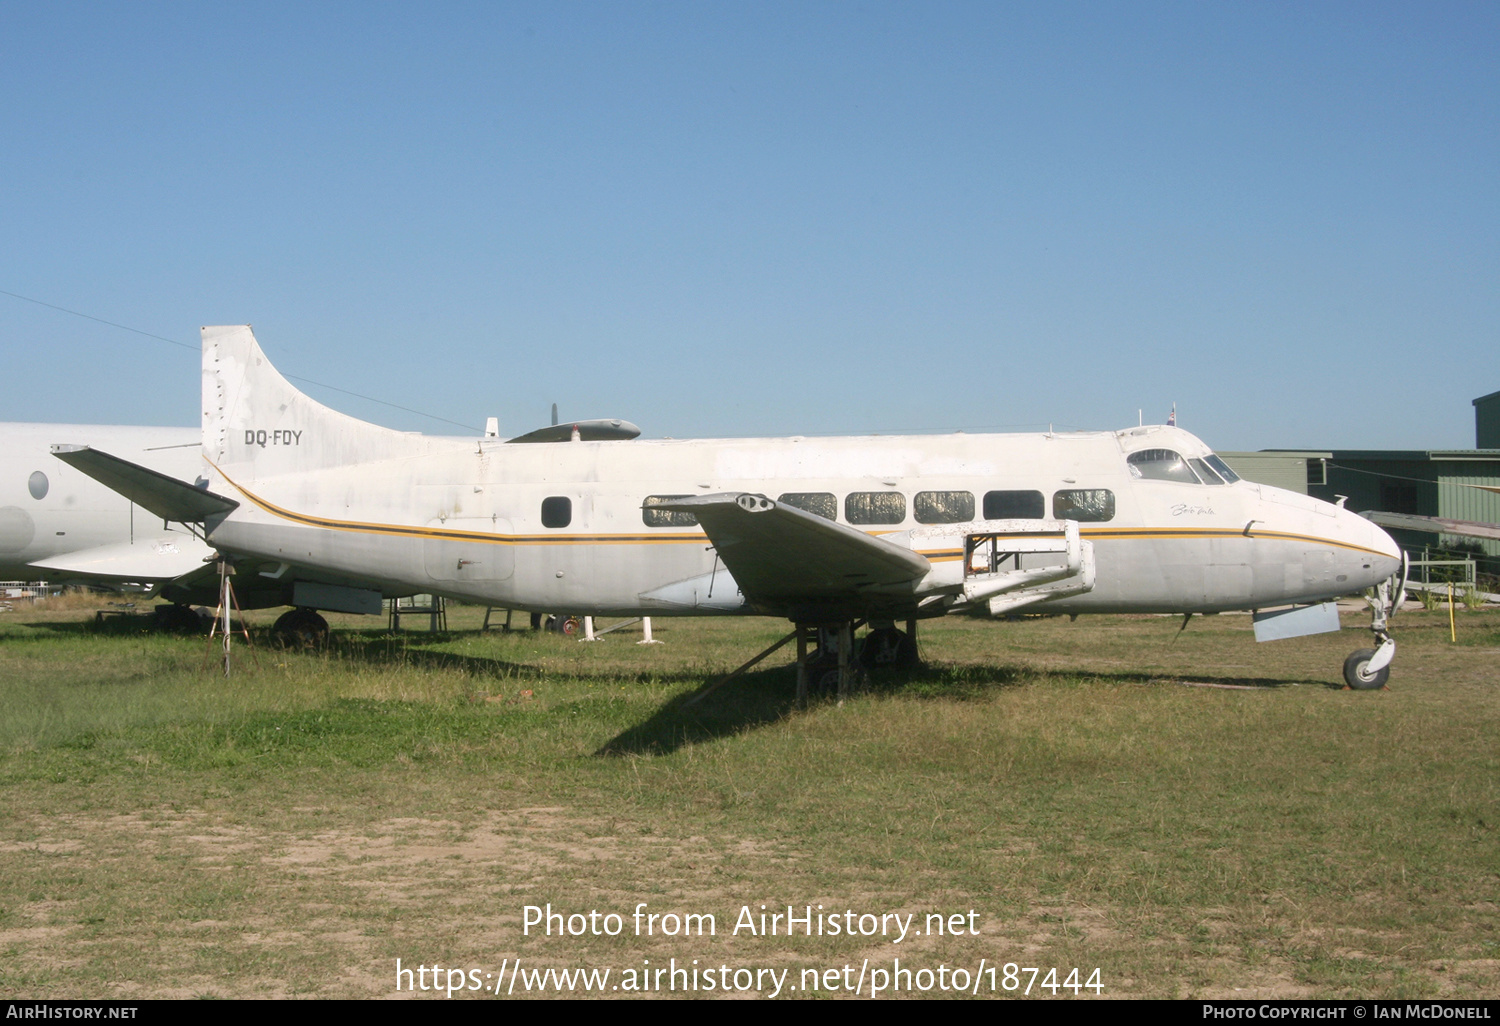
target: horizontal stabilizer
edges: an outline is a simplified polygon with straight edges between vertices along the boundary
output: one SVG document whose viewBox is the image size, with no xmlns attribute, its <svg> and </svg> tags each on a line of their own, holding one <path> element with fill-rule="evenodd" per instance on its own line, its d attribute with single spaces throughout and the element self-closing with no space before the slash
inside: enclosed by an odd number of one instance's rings
<svg viewBox="0 0 1500 1026">
<path fill-rule="evenodd" d="M 538 429 L 508 440 L 512 443 L 565 442 L 574 440 L 573 435 L 576 430 L 579 441 L 631 440 L 641 434 L 641 429 L 629 422 L 618 419 L 596 419 L 554 425 Z"/>
<path fill-rule="evenodd" d="M 51 450 L 54 456 L 166 521 L 192 523 L 229 512 L 239 506 L 237 502 L 148 468 L 119 458 L 85 445 L 52 445 Z"/>
<path fill-rule="evenodd" d="M 912 586 L 932 569 L 926 557 L 809 512 L 755 494 L 725 493 L 672 500 L 652 508 L 694 514 L 742 593 L 754 606 L 808 616 L 820 609 L 860 609 L 880 604 L 875 593 Z"/>
<path fill-rule="evenodd" d="M 170 581 L 202 568 L 205 559 L 212 556 L 213 550 L 197 538 L 187 534 L 172 534 L 130 543 L 119 543 L 70 552 L 35 562 L 29 565 L 55 573 L 133 582 Z"/>
</svg>

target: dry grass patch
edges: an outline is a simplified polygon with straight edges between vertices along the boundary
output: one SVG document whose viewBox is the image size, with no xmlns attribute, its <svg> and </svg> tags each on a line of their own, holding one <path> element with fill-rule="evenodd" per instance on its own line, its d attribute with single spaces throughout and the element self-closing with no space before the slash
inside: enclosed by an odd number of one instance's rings
<svg viewBox="0 0 1500 1026">
<path fill-rule="evenodd" d="M 695 708 L 683 697 L 778 635 L 779 623 L 715 621 L 658 625 L 665 646 L 641 647 L 618 635 L 592 646 L 545 634 L 345 632 L 327 653 L 261 652 L 229 683 L 202 668 L 201 640 L 101 635 L 62 615 L 0 624 L 7 682 L 0 721 L 0 990 L 15 996 L 380 996 L 393 994 L 395 961 L 493 970 L 519 956 L 530 965 L 628 967 L 671 960 L 800 969 L 871 964 L 1099 966 L 1107 996 L 1485 996 L 1500 987 L 1500 924 L 1493 853 L 1500 810 L 1494 658 L 1500 648 L 1500 613 L 1461 616 L 1459 645 L 1448 643 L 1446 614 L 1403 615 L 1392 691 L 1360 695 L 1336 690 L 1343 654 L 1365 640 L 1351 633 L 1255 647 L 1245 617 L 1195 620 L 1183 634 L 1169 618 L 940 622 L 923 631 L 928 668 L 909 677 L 878 678 L 854 701 L 795 710 L 786 668 L 759 670 Z M 914 914 L 977 912 L 978 936 L 768 938 L 730 932 L 741 907 Z M 560 911 L 712 913 L 715 937 L 523 936 L 522 907 L 550 903 Z M 1234 684 L 1251 690 L 1184 687 L 1182 681 Z"/>
</svg>

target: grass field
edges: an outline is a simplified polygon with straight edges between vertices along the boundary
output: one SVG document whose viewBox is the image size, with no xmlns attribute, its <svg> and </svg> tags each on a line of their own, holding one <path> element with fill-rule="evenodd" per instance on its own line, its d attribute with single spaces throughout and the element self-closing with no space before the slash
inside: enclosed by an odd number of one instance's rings
<svg viewBox="0 0 1500 1026">
<path fill-rule="evenodd" d="M 782 654 L 692 709 L 684 697 L 785 632 L 773 621 L 656 621 L 657 647 L 624 630 L 589 645 L 551 634 L 477 632 L 481 610 L 450 611 L 450 633 L 389 635 L 351 616 L 324 653 L 239 648 L 227 681 L 200 639 L 148 635 L 127 618 L 95 630 L 90 609 L 18 609 L 0 616 L 0 993 L 7 997 L 394 996 L 401 966 L 463 968 L 488 987 L 505 966 L 611 969 L 610 986 L 665 966 L 785 971 L 783 995 L 809 997 L 804 970 L 817 970 L 821 996 L 879 969 L 963 971 L 990 989 L 981 965 L 1035 967 L 1033 998 L 1054 966 L 1061 997 L 1493 997 L 1500 993 L 1500 611 L 1459 612 L 1457 644 L 1449 642 L 1447 612 L 1405 612 L 1393 622 L 1400 649 L 1388 692 L 1339 690 L 1342 657 L 1368 642 L 1367 617 L 1348 614 L 1345 632 L 1256 646 L 1244 615 L 1205 618 L 1109 617 L 996 623 L 958 618 L 923 626 L 923 671 L 874 681 L 852 701 L 793 707 L 794 675 Z M 908 937 L 733 934 L 743 907 L 756 916 L 776 911 L 915 915 Z M 619 936 L 523 934 L 525 906 L 621 915 Z M 632 914 L 642 901 L 649 913 L 714 915 L 715 936 L 636 936 Z"/>
</svg>

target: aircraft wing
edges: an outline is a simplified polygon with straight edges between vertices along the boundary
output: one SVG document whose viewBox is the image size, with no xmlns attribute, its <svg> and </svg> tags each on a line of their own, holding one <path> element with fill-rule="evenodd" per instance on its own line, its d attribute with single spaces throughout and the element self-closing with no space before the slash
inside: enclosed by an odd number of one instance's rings
<svg viewBox="0 0 1500 1026">
<path fill-rule="evenodd" d="M 872 613 L 903 596 L 909 605 L 912 586 L 932 569 L 925 557 L 809 512 L 750 493 L 725 493 L 672 500 L 654 508 L 694 514 L 745 598 L 759 609 L 812 619 L 844 612 Z"/>
<path fill-rule="evenodd" d="M 200 522 L 212 516 L 224 514 L 236 508 L 240 503 L 188 483 L 84 445 L 52 445 L 51 450 L 54 456 L 165 520 L 182 523 Z"/>
</svg>

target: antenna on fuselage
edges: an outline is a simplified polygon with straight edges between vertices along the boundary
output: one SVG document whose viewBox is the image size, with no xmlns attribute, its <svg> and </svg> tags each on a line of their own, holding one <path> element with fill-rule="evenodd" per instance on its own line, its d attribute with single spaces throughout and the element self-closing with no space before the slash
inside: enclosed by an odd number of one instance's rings
<svg viewBox="0 0 1500 1026">
<path fill-rule="evenodd" d="M 554 402 L 551 407 L 551 426 L 558 426 L 558 405 Z"/>
</svg>

